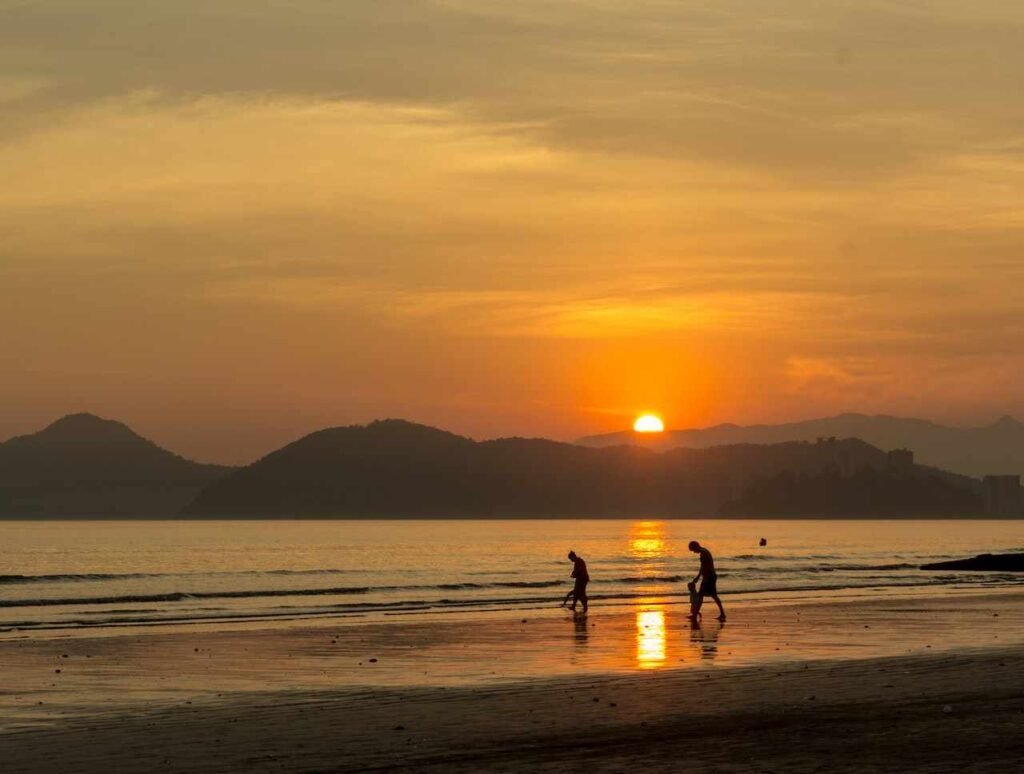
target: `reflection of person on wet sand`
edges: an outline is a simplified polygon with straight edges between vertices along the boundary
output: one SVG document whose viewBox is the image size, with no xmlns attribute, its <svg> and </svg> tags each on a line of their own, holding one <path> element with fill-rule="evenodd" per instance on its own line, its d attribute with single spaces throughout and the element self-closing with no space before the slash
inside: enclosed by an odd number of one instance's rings
<svg viewBox="0 0 1024 774">
<path fill-rule="evenodd" d="M 568 608 L 574 612 L 578 601 L 582 603 L 582 611 L 585 615 L 588 609 L 588 599 L 586 591 L 586 587 L 589 581 L 589 575 L 585 561 L 573 551 L 568 552 L 568 559 L 573 562 L 574 567 L 570 577 L 575 579 L 574 587 L 566 596 L 562 604 L 563 607 L 572 599 L 572 605 Z"/>
<path fill-rule="evenodd" d="M 691 618 L 699 615 L 705 597 L 711 597 L 717 605 L 720 613 L 718 620 L 725 621 L 726 615 L 722 604 L 718 596 L 717 587 L 717 575 L 712 554 L 708 549 L 703 547 L 696 541 L 691 541 L 688 546 L 690 551 L 700 555 L 700 570 L 694 578 L 693 583 L 702 580 L 699 588 L 696 609 L 691 612 Z"/>
<path fill-rule="evenodd" d="M 580 646 L 586 645 L 589 633 L 587 619 L 582 616 L 577 616 L 574 620 L 574 639 L 576 644 Z"/>
<path fill-rule="evenodd" d="M 691 618 L 690 625 L 691 630 L 690 639 L 691 643 L 700 651 L 700 658 L 711 661 L 717 656 L 719 635 L 725 624 L 711 624 L 706 631 L 696 618 Z"/>
</svg>

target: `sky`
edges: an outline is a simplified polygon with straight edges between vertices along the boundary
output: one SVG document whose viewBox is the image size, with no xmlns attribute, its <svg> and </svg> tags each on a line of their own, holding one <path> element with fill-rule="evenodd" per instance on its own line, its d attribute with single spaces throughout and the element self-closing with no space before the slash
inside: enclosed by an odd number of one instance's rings
<svg viewBox="0 0 1024 774">
<path fill-rule="evenodd" d="M 246 462 L 317 428 L 400 416 L 475 437 L 536 435 L 563 439 L 626 428 L 642 410 L 659 412 L 670 427 L 793 420 L 850 410 L 971 423 L 1024 411 L 1024 80 L 1024 6 L 999 0 L 861 0 L 516 0 L 0 0 L 0 438 L 35 430 L 67 412 L 88 411 L 123 421 L 172 450 L 204 461 Z"/>
</svg>

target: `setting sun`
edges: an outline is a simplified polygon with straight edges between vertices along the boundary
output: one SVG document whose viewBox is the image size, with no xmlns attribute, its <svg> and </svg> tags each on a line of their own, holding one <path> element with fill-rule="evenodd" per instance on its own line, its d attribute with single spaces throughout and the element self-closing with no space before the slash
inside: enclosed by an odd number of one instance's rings
<svg viewBox="0 0 1024 774">
<path fill-rule="evenodd" d="M 643 433 L 659 433 L 664 431 L 664 424 L 659 416 L 652 414 L 645 414 L 640 416 L 635 420 L 633 428 L 636 432 Z"/>
</svg>

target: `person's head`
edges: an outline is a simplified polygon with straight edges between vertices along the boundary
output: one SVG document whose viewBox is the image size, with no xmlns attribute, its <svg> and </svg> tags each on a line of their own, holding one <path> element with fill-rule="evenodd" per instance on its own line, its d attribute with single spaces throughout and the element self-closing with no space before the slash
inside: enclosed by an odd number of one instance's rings
<svg viewBox="0 0 1024 774">
<path fill-rule="evenodd" d="M 688 590 L 692 593 L 696 593 L 696 586 L 695 582 L 691 581 L 687 583 L 687 585 Z"/>
<path fill-rule="evenodd" d="M 700 543 L 694 540 L 689 542 L 688 547 L 690 551 L 698 554 L 701 548 Z"/>
<path fill-rule="evenodd" d="M 568 559 L 571 561 L 575 562 L 577 558 L 577 554 L 573 551 L 569 551 L 568 555 Z"/>
</svg>

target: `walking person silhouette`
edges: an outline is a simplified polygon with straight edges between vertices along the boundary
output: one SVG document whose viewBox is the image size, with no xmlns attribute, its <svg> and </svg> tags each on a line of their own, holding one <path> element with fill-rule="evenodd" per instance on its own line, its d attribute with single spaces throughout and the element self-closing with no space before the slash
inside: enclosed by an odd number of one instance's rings
<svg viewBox="0 0 1024 774">
<path fill-rule="evenodd" d="M 574 612 L 578 601 L 582 604 L 582 612 L 586 614 L 588 607 L 588 597 L 586 591 L 586 587 L 589 581 L 589 575 L 585 561 L 571 550 L 568 554 L 568 558 L 574 565 L 571 576 L 574 580 L 574 587 L 566 596 L 562 604 L 563 607 L 572 599 L 572 605 L 568 608 Z"/>
<path fill-rule="evenodd" d="M 722 604 L 719 598 L 717 588 L 717 575 L 712 554 L 709 550 L 696 541 L 691 541 L 688 546 L 690 551 L 700 556 L 700 570 L 694 578 L 693 583 L 701 580 L 696 602 L 691 613 L 691 618 L 696 619 L 699 614 L 705 597 L 710 597 L 717 604 L 720 614 L 717 620 L 726 621 L 726 615 Z"/>
</svg>

